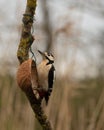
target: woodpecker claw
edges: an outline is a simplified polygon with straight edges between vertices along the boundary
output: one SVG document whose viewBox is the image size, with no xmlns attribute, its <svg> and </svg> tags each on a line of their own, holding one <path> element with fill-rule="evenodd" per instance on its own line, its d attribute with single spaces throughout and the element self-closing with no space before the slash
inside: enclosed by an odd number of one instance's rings
<svg viewBox="0 0 104 130">
<path fill-rule="evenodd" d="M 42 91 L 43 89 L 39 87 L 37 88 L 33 88 L 33 90 Z"/>
</svg>

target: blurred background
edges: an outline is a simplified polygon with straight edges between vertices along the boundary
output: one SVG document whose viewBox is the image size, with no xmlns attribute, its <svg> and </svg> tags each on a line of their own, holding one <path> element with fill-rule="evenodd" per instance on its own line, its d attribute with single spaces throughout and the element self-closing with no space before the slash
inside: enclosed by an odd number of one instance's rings
<svg viewBox="0 0 104 130">
<path fill-rule="evenodd" d="M 33 29 L 33 35 L 35 36 L 35 40 L 32 46 L 34 52 L 37 59 L 37 64 L 40 62 L 41 58 L 36 49 L 43 51 L 47 50 L 52 52 L 55 56 L 56 78 L 54 89 L 49 102 L 48 107 L 45 108 L 45 112 L 46 112 L 53 126 L 54 130 L 104 130 L 104 1 L 102 0 L 38 0 L 36 12 Z M 22 18 L 25 8 L 26 4 L 26 0 L 19 1 L 17 0 L 9 0 L 9 4 L 6 0 L 0 0 L 0 130 L 42 130 L 39 124 L 35 118 L 34 114 L 25 95 L 18 87 L 16 81 L 16 72 L 19 64 L 16 55 L 18 46 L 20 39 L 21 34 Z"/>
</svg>

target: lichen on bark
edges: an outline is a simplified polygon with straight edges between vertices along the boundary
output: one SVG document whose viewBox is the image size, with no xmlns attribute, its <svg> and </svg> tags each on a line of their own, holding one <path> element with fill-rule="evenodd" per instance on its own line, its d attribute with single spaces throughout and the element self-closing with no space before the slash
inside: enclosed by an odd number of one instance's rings
<svg viewBox="0 0 104 130">
<path fill-rule="evenodd" d="M 34 20 L 34 16 L 36 9 L 37 3 L 36 5 L 37 1 L 38 0 L 27 0 L 27 3 L 25 12 L 23 15 L 22 23 L 23 21 L 22 27 L 22 31 L 20 41 L 17 52 L 17 57 L 20 63 L 20 64 L 25 63 L 23 62 L 29 59 L 29 50 L 34 40 L 34 38 L 31 32 L 31 31 L 33 24 Z M 32 82 L 29 87 L 28 85 L 28 90 L 27 88 L 24 84 L 23 88 L 24 88 L 23 90 L 25 93 L 30 103 L 31 107 L 33 110 L 35 114 L 35 116 L 41 125 L 43 129 L 44 130 L 52 130 L 52 128 L 49 120 L 48 120 L 46 115 L 43 110 L 41 106 L 41 101 L 37 99 L 33 91 L 32 86 Z M 34 69 L 37 71 L 36 65 Z M 38 77 L 37 72 L 36 75 L 34 76 Z M 36 63 L 34 60 L 34 63 L 35 65 Z M 34 80 L 36 80 L 35 78 Z M 21 68 L 21 65 L 20 66 Z"/>
<path fill-rule="evenodd" d="M 27 0 L 27 3 L 25 12 L 23 15 L 22 23 L 23 21 L 22 28 L 22 32 L 19 45 L 17 53 L 17 56 L 19 60 L 20 64 L 24 61 L 28 59 L 29 57 L 29 49 L 32 44 L 34 40 L 34 38 L 31 33 L 32 25 L 33 27 L 34 15 L 35 13 L 37 0 Z"/>
</svg>

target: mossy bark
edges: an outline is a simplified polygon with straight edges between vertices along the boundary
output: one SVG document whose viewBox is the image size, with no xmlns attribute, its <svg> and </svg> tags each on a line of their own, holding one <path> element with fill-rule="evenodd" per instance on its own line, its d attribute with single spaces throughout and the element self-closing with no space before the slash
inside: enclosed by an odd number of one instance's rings
<svg viewBox="0 0 104 130">
<path fill-rule="evenodd" d="M 29 59 L 29 50 L 34 40 L 34 36 L 33 38 L 31 31 L 33 25 L 34 15 L 35 13 L 37 0 L 27 0 L 27 3 L 25 13 L 23 16 L 23 20 L 22 31 L 21 37 L 19 45 L 17 52 L 17 56 L 20 63 L 21 64 L 25 61 Z M 41 106 L 41 101 L 37 99 L 34 93 L 33 92 L 32 85 L 29 85 L 31 86 L 27 89 L 29 90 L 24 91 L 27 97 L 34 112 L 37 119 L 41 125 L 43 129 L 44 130 L 52 130 L 51 125 L 47 118 L 47 117 L 44 112 Z M 35 69 L 37 69 L 36 67 L 35 65 Z"/>
<path fill-rule="evenodd" d="M 33 25 L 34 15 L 35 13 L 37 0 L 27 0 L 27 4 L 26 8 L 25 13 L 23 16 L 23 18 L 22 22 L 23 20 L 22 31 L 20 42 L 17 53 L 17 56 L 19 60 L 20 64 L 24 61 L 28 59 L 29 57 L 29 49 L 32 44 L 34 40 L 34 38 L 31 33 L 31 30 Z"/>
</svg>

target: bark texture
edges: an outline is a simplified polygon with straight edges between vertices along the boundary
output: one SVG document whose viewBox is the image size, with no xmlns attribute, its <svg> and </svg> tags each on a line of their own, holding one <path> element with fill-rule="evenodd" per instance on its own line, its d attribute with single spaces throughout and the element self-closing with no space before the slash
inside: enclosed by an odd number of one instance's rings
<svg viewBox="0 0 104 130">
<path fill-rule="evenodd" d="M 19 70 L 18 68 L 17 75 L 17 81 L 19 86 L 25 93 L 27 97 L 34 112 L 37 119 L 41 125 L 43 129 L 44 130 L 52 130 L 51 124 L 50 123 L 41 106 L 41 101 L 37 99 L 33 91 L 32 85 L 33 86 L 38 86 L 38 77 L 36 65 L 36 62 L 31 59 L 30 61 L 29 56 L 29 50 L 34 40 L 34 38 L 31 32 L 34 20 L 34 15 L 36 10 L 36 6 L 37 0 L 27 0 L 27 3 L 25 12 L 23 16 L 22 23 L 23 21 L 21 37 L 19 45 L 17 52 L 17 57 L 20 63 Z M 34 78 L 34 82 L 32 82 L 33 78 L 33 75 L 35 75 Z M 22 73 L 22 76 L 19 76 L 19 74 L 21 75 Z M 28 81 L 28 84 L 25 82 Z M 24 76 L 24 72 L 26 73 Z M 29 71 L 26 71 L 27 70 Z M 20 79 L 21 78 L 23 79 Z M 19 81 L 21 82 L 18 82 Z M 34 84 L 35 83 L 37 84 Z"/>
</svg>

